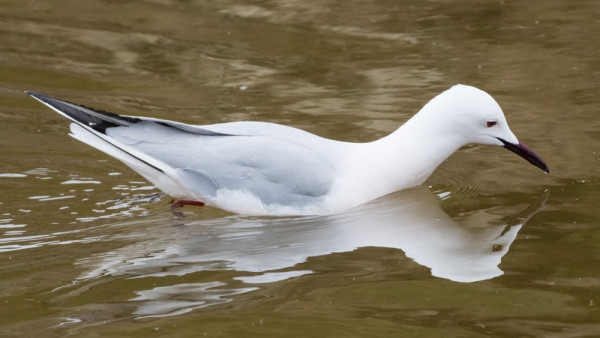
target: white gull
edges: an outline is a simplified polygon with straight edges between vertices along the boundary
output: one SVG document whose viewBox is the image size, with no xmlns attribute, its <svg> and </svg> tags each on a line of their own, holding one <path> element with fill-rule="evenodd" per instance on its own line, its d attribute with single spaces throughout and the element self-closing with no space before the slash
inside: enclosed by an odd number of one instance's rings
<svg viewBox="0 0 600 338">
<path fill-rule="evenodd" d="M 324 138 L 295 128 L 266 122 L 237 122 L 208 125 L 190 125 L 172 121 L 145 117 L 119 115 L 60 100 L 34 92 L 26 92 L 42 103 L 71 120 L 71 136 L 120 160 L 166 193 L 178 199 L 197 201 L 236 213 L 281 215 L 333 213 L 348 209 L 393 192 L 422 184 L 446 158 L 463 146 L 472 143 L 502 146 L 516 153 L 547 173 L 548 167 L 539 156 L 517 139 L 510 129 L 499 105 L 488 93 L 470 86 L 455 85 L 431 100 L 413 117 L 390 135 L 372 142 L 362 143 L 343 142 Z"/>
</svg>

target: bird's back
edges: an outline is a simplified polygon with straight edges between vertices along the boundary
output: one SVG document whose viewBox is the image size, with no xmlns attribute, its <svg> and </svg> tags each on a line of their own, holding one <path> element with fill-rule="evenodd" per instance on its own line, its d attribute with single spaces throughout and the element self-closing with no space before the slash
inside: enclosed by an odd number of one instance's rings
<svg viewBox="0 0 600 338">
<path fill-rule="evenodd" d="M 186 132 L 150 121 L 146 121 L 127 127 L 115 127 L 107 129 L 106 134 L 116 140 L 163 162 L 173 168 L 184 186 L 199 198 L 218 206 L 223 194 L 231 193 L 246 194 L 257 199 L 267 208 L 282 206 L 297 208 L 318 206 L 322 199 L 330 190 L 337 168 L 338 158 L 343 151 L 344 143 L 328 140 L 298 129 L 270 123 L 254 122 L 240 122 L 201 126 L 197 127 L 215 132 L 215 135 L 205 135 Z"/>
</svg>

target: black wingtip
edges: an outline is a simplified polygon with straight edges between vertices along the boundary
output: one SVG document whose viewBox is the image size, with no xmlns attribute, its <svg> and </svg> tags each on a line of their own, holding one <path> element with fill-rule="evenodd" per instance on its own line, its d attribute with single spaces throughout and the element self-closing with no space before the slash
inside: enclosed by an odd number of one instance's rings
<svg viewBox="0 0 600 338">
<path fill-rule="evenodd" d="M 49 96 L 38 92 L 30 91 L 25 91 L 26 94 L 39 101 L 44 103 L 51 104 L 52 104 L 51 100 L 56 100 Z"/>
<path fill-rule="evenodd" d="M 61 114 L 76 122 L 84 125 L 101 133 L 105 133 L 107 128 L 119 126 L 121 124 L 114 122 L 120 120 L 132 122 L 137 120 L 133 118 L 123 117 L 119 115 L 95 109 L 61 100 L 39 93 L 31 91 L 25 91 L 25 93 L 44 104 L 50 107 Z"/>
<path fill-rule="evenodd" d="M 48 97 L 45 95 L 37 92 L 31 91 L 25 91 L 25 95 L 26 94 L 34 98 L 41 100 L 46 97 Z"/>
</svg>

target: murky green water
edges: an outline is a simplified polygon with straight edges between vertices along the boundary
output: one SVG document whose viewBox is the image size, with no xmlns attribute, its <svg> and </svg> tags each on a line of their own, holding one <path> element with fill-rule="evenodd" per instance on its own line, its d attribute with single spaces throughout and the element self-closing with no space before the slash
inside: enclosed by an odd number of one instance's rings
<svg viewBox="0 0 600 338">
<path fill-rule="evenodd" d="M 105 1 L 89 2 L 57 1 L 0 1 L 0 336 L 303 336 L 326 337 L 377 336 L 443 337 L 514 336 L 576 337 L 600 335 L 600 224 L 598 212 L 600 184 L 600 5 L 594 1 L 463 1 L 459 2 L 387 1 Z M 474 85 L 491 93 L 503 108 L 515 134 L 545 159 L 552 171 L 548 176 L 513 154 L 496 147 L 474 146 L 461 150 L 442 165 L 426 185 L 389 196 L 341 215 L 279 218 L 244 217 L 209 208 L 185 207 L 183 219 L 170 213 L 168 198 L 120 163 L 68 137 L 68 122 L 23 94 L 23 90 L 34 90 L 109 111 L 171 119 L 198 124 L 243 120 L 268 121 L 296 126 L 323 136 L 350 141 L 371 141 L 397 128 L 431 98 L 456 82 Z"/>
</svg>

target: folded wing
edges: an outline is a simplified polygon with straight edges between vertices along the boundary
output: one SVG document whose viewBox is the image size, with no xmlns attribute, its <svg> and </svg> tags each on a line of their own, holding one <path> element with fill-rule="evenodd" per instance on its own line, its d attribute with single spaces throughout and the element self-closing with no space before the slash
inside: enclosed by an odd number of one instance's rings
<svg viewBox="0 0 600 338">
<path fill-rule="evenodd" d="M 323 147 L 322 139 L 312 134 L 293 128 L 274 124 L 257 122 L 239 122 L 202 126 L 195 126 L 166 120 L 120 115 L 90 108 L 60 100 L 39 93 L 27 92 L 31 96 L 72 121 L 71 136 L 120 160 L 139 173 L 162 190 L 175 197 L 198 199 L 211 203 L 221 191 L 241 191 L 255 195 L 264 205 L 275 204 L 293 206 L 303 206 L 317 203 L 330 189 L 335 172 L 333 163 L 342 145 L 333 141 L 330 147 Z"/>
</svg>

